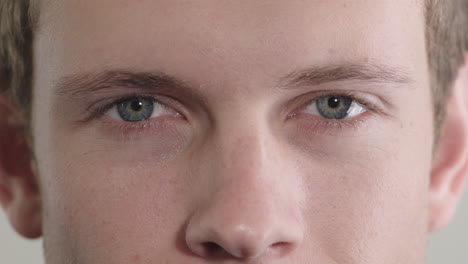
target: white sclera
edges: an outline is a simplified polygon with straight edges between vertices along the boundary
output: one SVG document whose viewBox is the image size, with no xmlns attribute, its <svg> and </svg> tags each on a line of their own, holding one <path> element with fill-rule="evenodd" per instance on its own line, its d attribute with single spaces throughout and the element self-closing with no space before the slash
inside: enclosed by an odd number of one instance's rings
<svg viewBox="0 0 468 264">
<path fill-rule="evenodd" d="M 168 115 L 171 116 L 176 116 L 179 114 L 178 113 L 169 107 L 156 101 L 153 101 L 153 110 L 151 116 L 147 119 L 150 119 Z M 114 105 L 111 109 L 107 111 L 106 115 L 112 118 L 113 119 L 127 122 L 129 121 L 123 120 L 118 111 L 117 106 L 118 105 Z"/>
<path fill-rule="evenodd" d="M 350 118 L 355 117 L 365 112 L 367 108 L 355 101 L 353 101 L 350 107 L 347 112 L 347 116 L 344 118 Z M 315 100 L 309 104 L 304 110 L 303 113 L 314 115 L 322 116 L 319 111 L 317 105 L 317 100 Z"/>
</svg>

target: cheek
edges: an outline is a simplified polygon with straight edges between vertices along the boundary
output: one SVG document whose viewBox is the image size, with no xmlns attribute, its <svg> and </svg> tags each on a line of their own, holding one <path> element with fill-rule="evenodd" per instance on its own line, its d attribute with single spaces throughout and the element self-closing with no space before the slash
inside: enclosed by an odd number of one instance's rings
<svg viewBox="0 0 468 264">
<path fill-rule="evenodd" d="M 304 148 L 298 158 L 303 173 L 308 192 L 308 207 L 307 211 L 310 234 L 324 242 L 324 249 L 331 255 L 338 256 L 340 263 L 347 263 L 350 256 L 356 257 L 356 263 L 363 259 L 375 259 L 374 263 L 378 263 L 383 256 L 393 259 L 405 252 L 409 254 L 423 255 L 427 225 L 427 200 L 432 144 L 430 137 L 422 138 L 420 134 L 427 125 L 423 125 L 420 132 L 412 128 L 396 134 L 396 127 L 387 127 L 376 133 L 369 133 L 362 137 L 357 136 L 352 138 L 322 137 L 313 144 L 320 152 L 312 151 L 304 155 Z M 408 254 L 401 259 L 412 259 Z M 413 248 L 415 251 L 408 252 L 407 248 Z"/>
<path fill-rule="evenodd" d="M 45 218 L 45 244 L 54 249 L 55 254 L 60 250 L 64 257 L 75 256 L 82 263 L 115 263 L 127 259 L 126 255 L 137 254 L 136 249 L 143 255 L 155 254 L 155 249 L 162 252 L 170 246 L 183 223 L 188 201 L 181 201 L 187 197 L 179 195 L 187 192 L 188 184 L 179 175 L 178 151 L 190 143 L 181 133 L 164 132 L 155 137 L 144 142 L 137 141 L 116 143 L 109 139 L 99 138 L 96 134 L 79 132 L 74 133 L 63 129 L 56 129 L 51 138 L 43 142 L 51 151 L 46 155 L 41 155 L 39 162 L 43 186 Z M 148 237 L 158 237 L 158 240 L 146 241 Z M 116 251 L 111 254 L 105 251 L 110 249 Z M 107 257 L 105 261 L 100 259 L 103 255 Z"/>
<path fill-rule="evenodd" d="M 58 235 L 51 240 L 59 244 L 54 247 L 56 253 L 60 249 L 70 252 L 69 256 L 76 256 L 85 263 L 105 263 L 100 258 L 106 255 L 108 263 L 118 263 L 127 257 L 124 255 L 139 254 L 150 256 L 151 252 L 167 250 L 176 239 L 175 235 L 183 224 L 184 215 L 187 209 L 181 206 L 187 204 L 179 194 L 187 192 L 184 183 L 174 177 L 177 173 L 177 168 L 170 165 L 165 168 L 153 167 L 148 164 L 142 164 L 130 167 L 125 164 L 120 166 L 107 162 L 101 158 L 96 158 L 97 162 L 75 160 L 57 174 L 49 176 L 56 179 L 63 178 L 53 186 L 49 186 L 46 191 L 47 195 L 45 205 L 48 219 L 45 221 L 48 225 L 45 233 Z M 147 241 L 149 237 L 158 238 L 158 240 Z M 105 251 L 112 249 L 112 255 Z M 137 168 L 146 167 L 145 171 Z"/>
</svg>

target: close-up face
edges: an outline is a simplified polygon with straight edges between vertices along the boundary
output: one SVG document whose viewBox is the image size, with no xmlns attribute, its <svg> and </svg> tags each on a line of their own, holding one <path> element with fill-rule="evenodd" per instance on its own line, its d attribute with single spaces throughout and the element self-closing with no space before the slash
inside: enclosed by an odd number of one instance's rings
<svg viewBox="0 0 468 264">
<path fill-rule="evenodd" d="M 272 1 L 68 0 L 40 2 L 40 14 L 35 34 L 32 119 L 31 123 L 42 208 L 42 231 L 47 264 L 204 263 L 309 263 L 333 264 L 393 263 L 412 264 L 424 262 L 427 234 L 430 228 L 429 191 L 435 137 L 425 32 L 423 1 L 394 0 Z"/>
</svg>

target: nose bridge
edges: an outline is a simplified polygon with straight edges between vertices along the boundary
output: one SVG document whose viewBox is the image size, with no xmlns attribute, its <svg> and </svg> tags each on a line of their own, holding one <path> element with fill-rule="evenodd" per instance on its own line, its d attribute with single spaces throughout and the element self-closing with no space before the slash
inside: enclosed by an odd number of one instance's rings
<svg viewBox="0 0 468 264">
<path fill-rule="evenodd" d="M 210 190 L 206 190 L 203 201 L 199 206 L 191 218 L 187 229 L 186 240 L 189 247 L 197 254 L 201 256 L 209 256 L 212 252 L 213 247 L 207 245 L 215 245 L 228 255 L 237 258 L 254 258 L 262 255 L 268 249 L 275 248 L 275 253 L 284 254 L 294 248 L 302 238 L 300 219 L 300 213 L 297 201 L 294 197 L 295 185 L 289 183 L 283 176 L 285 163 L 278 162 L 274 156 L 276 145 L 273 136 L 259 123 L 240 127 L 234 122 L 222 128 L 219 128 L 213 139 L 209 154 L 210 165 L 207 170 L 203 171 L 205 178 L 210 181 Z"/>
<path fill-rule="evenodd" d="M 273 172 L 275 169 L 267 154 L 268 148 L 267 143 L 257 135 L 239 135 L 239 137 L 231 142 L 220 142 L 221 153 L 218 157 L 218 164 L 212 172 L 212 180 L 217 183 L 213 197 L 220 205 L 212 204 L 221 208 L 238 207 L 242 206 L 241 210 L 237 210 L 236 214 L 236 218 L 246 221 L 251 217 L 263 211 L 262 215 L 266 215 L 272 211 L 276 205 L 272 202 L 282 190 L 278 190 L 278 177 Z"/>
<path fill-rule="evenodd" d="M 220 153 L 219 162 L 221 173 L 225 174 L 231 172 L 237 175 L 242 174 L 252 174 L 251 177 L 256 175 L 257 177 L 261 175 L 258 170 L 266 169 L 264 167 L 269 160 L 267 156 L 269 145 L 270 136 L 257 126 L 252 125 L 244 128 L 232 128 L 232 126 L 228 127 L 226 133 L 220 132 L 217 137 L 217 149 Z M 225 175 L 225 177 L 229 177 L 231 175 Z"/>
<path fill-rule="evenodd" d="M 275 198 L 271 196 L 276 192 L 281 192 L 281 190 L 275 190 L 278 186 L 279 175 L 283 169 L 280 167 L 288 165 L 278 162 L 274 154 L 280 152 L 274 138 L 265 126 L 261 125 L 261 121 L 239 120 L 219 129 L 214 138 L 215 150 L 213 154 L 210 174 L 212 181 L 217 183 L 217 188 L 216 195 L 226 202 L 234 199 L 236 204 L 244 200 L 253 199 L 257 201 L 264 199 L 271 200 Z"/>
<path fill-rule="evenodd" d="M 213 219 L 218 218 L 220 223 L 226 228 L 250 230 L 249 235 L 256 235 L 252 231 L 261 227 L 267 221 L 275 220 L 268 216 L 278 209 L 279 204 L 273 202 L 282 191 L 278 189 L 278 178 L 273 171 L 280 172 L 275 168 L 269 153 L 273 153 L 274 145 L 270 143 L 271 137 L 263 131 L 260 124 L 241 127 L 231 122 L 230 126 L 226 126 L 224 132 L 221 128 L 216 138 L 216 157 L 212 158 L 212 167 L 210 178 L 215 185 L 208 205 L 214 214 Z M 261 224 L 254 219 L 261 220 Z"/>
</svg>

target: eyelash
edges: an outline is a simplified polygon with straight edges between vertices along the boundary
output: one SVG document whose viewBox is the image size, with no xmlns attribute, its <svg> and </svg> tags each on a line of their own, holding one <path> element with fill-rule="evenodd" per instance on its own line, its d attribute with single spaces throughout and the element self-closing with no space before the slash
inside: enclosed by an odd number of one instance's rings
<svg viewBox="0 0 468 264">
<path fill-rule="evenodd" d="M 380 107 L 366 99 L 362 96 L 354 92 L 348 91 L 319 91 L 313 93 L 312 99 L 306 99 L 302 96 L 292 101 L 295 105 L 299 104 L 302 105 L 288 115 L 287 114 L 287 119 L 296 118 L 301 119 L 305 119 L 307 130 L 319 134 L 323 134 L 340 132 L 347 129 L 357 129 L 366 124 L 369 119 L 373 118 L 377 115 L 383 115 L 384 113 Z M 357 116 L 357 117 L 342 119 L 329 119 L 319 116 L 314 116 L 311 121 L 310 114 L 306 114 L 298 113 L 319 99 L 327 96 L 348 97 L 359 104 L 366 108 L 366 112 Z"/>
<path fill-rule="evenodd" d="M 151 119 L 139 122 L 126 122 L 111 120 L 111 118 L 104 118 L 104 115 L 112 108 L 123 102 L 137 98 L 142 99 L 152 100 L 166 107 L 174 108 L 172 109 L 179 114 L 171 118 L 185 119 L 185 116 L 173 106 L 175 103 L 169 105 L 162 101 L 170 101 L 175 99 L 162 100 L 159 96 L 144 94 L 131 94 L 125 95 L 119 97 L 109 98 L 95 102 L 87 108 L 86 112 L 87 112 L 86 118 L 80 121 L 81 123 L 86 124 L 94 120 L 98 120 L 103 123 L 106 128 L 113 136 L 117 136 L 118 139 L 126 141 L 138 138 L 143 134 L 147 135 L 147 133 L 153 134 L 157 134 L 162 130 L 159 128 L 166 126 L 168 124 L 169 119 L 164 117 Z M 100 106 L 95 107 L 96 105 Z"/>
<path fill-rule="evenodd" d="M 113 107 L 117 106 L 117 105 L 126 101 L 138 98 L 141 99 L 152 100 L 161 104 L 165 106 L 168 106 L 160 100 L 158 100 L 155 96 L 151 95 L 137 94 L 133 94 L 129 95 L 125 95 L 117 98 L 102 100 L 109 103 L 102 103 L 102 101 L 98 101 L 94 103 L 89 108 L 88 106 L 87 112 L 89 113 L 85 119 L 84 118 L 83 122 L 87 122 L 101 117 L 108 111 Z M 103 105 L 96 107 L 92 107 L 97 104 L 103 104 Z M 138 122 L 134 124 L 141 123 L 143 122 Z"/>
<path fill-rule="evenodd" d="M 312 98 L 302 95 L 292 100 L 292 105 L 302 105 L 287 115 L 287 119 L 297 118 L 307 120 L 306 129 L 318 133 L 322 133 L 339 132 L 346 129 L 356 129 L 365 124 L 368 119 L 374 117 L 379 114 L 383 114 L 382 109 L 376 105 L 363 98 L 355 92 L 345 91 L 321 91 L 317 92 L 313 92 Z M 309 114 L 301 114 L 300 111 L 324 96 L 333 96 L 348 97 L 366 108 L 366 112 L 354 118 L 342 119 L 329 119 L 319 116 L 315 116 L 311 119 Z M 110 102 L 97 107 L 93 109 L 93 106 L 103 102 L 101 101 L 96 102 L 87 109 L 87 113 L 91 113 L 81 122 L 85 123 L 100 118 L 113 107 L 125 101 L 137 98 L 153 100 L 167 107 L 174 108 L 177 113 L 181 113 L 173 107 L 166 104 L 153 95 L 137 94 L 132 94 L 106 100 L 104 101 Z M 123 134 L 129 134 L 133 131 L 141 131 L 146 130 L 156 125 L 153 121 L 148 120 L 140 122 L 131 123 L 119 122 L 105 120 L 104 122 L 111 124 Z M 186 118 L 182 114 L 178 117 Z M 374 113 L 367 113 L 370 111 Z"/>
</svg>

